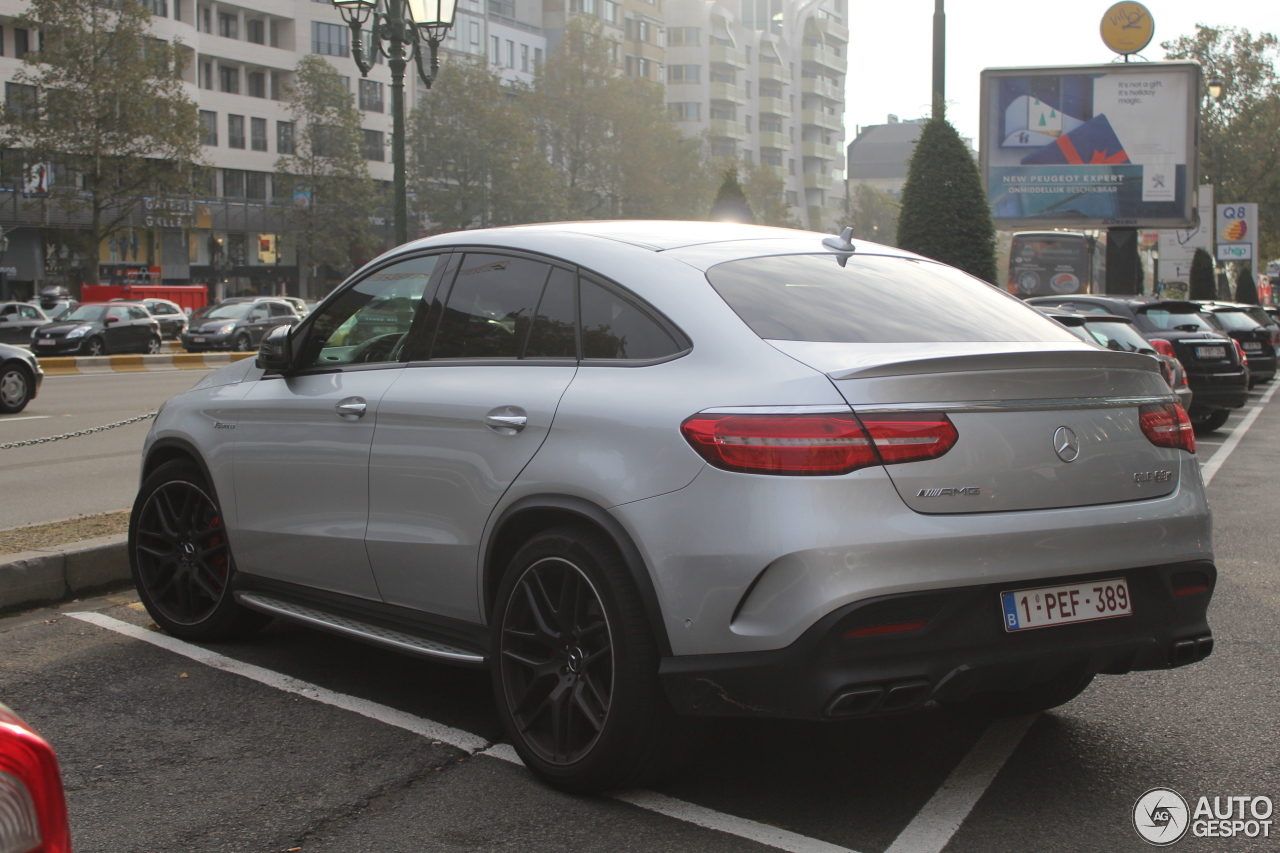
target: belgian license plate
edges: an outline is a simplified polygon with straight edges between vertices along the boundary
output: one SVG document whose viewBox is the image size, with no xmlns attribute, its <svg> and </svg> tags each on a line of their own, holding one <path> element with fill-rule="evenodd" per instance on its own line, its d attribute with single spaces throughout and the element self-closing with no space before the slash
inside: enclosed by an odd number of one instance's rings
<svg viewBox="0 0 1280 853">
<path fill-rule="evenodd" d="M 1117 578 L 1078 584 L 1001 592 L 1001 598 L 1004 614 L 1005 629 L 1010 632 L 1132 615 L 1132 603 L 1126 579 Z"/>
<path fill-rule="evenodd" d="M 54 339 L 37 339 L 36 344 L 39 346 L 55 346 L 58 342 Z"/>
<path fill-rule="evenodd" d="M 192 343 L 205 343 L 205 338 L 203 337 L 192 337 Z"/>
<path fill-rule="evenodd" d="M 1243 344 L 1243 348 L 1248 351 L 1262 351 L 1262 344 L 1258 342 L 1247 342 Z"/>
<path fill-rule="evenodd" d="M 1226 352 L 1224 347 L 1216 346 L 1218 347 L 1196 347 L 1196 357 L 1202 359 L 1220 359 L 1225 358 Z"/>
</svg>

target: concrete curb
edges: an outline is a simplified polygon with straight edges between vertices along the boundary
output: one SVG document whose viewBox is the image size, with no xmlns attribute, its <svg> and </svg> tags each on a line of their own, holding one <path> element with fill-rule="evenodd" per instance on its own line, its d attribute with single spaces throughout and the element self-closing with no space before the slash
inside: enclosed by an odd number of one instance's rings
<svg viewBox="0 0 1280 853">
<path fill-rule="evenodd" d="M 179 352 L 150 355 L 77 356 L 40 358 L 39 363 L 47 376 L 163 371 L 205 369 L 221 367 L 236 361 L 257 356 L 254 352 L 208 353 L 191 353 Z"/>
<path fill-rule="evenodd" d="M 0 556 L 0 611 L 23 606 L 32 606 L 78 596 L 84 592 L 129 580 L 130 570 L 127 552 L 127 533 Z"/>
</svg>

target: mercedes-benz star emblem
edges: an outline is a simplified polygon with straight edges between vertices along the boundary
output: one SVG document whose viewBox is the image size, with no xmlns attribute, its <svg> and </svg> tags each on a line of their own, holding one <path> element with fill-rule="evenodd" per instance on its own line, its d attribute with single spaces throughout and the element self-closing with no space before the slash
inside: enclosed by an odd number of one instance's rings
<svg viewBox="0 0 1280 853">
<path fill-rule="evenodd" d="M 1069 427 L 1061 426 L 1055 432 L 1053 438 L 1053 444 L 1056 453 L 1061 460 L 1068 463 L 1072 462 L 1079 456 L 1080 444 L 1076 435 Z"/>
</svg>

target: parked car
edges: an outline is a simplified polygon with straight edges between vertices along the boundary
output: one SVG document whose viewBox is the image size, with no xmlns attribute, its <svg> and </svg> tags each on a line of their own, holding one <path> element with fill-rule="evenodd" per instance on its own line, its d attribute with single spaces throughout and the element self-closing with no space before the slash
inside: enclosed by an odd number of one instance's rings
<svg viewBox="0 0 1280 853">
<path fill-rule="evenodd" d="M 1269 382 L 1276 376 L 1277 362 L 1273 333 L 1266 322 L 1261 322 L 1253 316 L 1247 305 L 1218 302 L 1197 302 L 1203 312 L 1212 317 L 1230 337 L 1239 342 L 1245 354 L 1250 373 L 1250 385 Z"/>
<path fill-rule="evenodd" d="M 162 337 L 177 340 L 187 326 L 187 315 L 183 308 L 176 303 L 166 299 L 154 298 L 148 298 L 137 301 L 144 306 L 156 320 L 161 330 Z M 130 301 L 116 298 L 111 302 Z"/>
<path fill-rule="evenodd" d="M 0 304 L 0 343 L 25 344 L 29 342 L 33 329 L 51 322 L 50 318 L 38 307 L 26 303 L 9 302 Z"/>
<path fill-rule="evenodd" d="M 1070 701 L 1098 674 L 1167 669 L 1200 660 L 1213 648 L 1205 611 L 1215 583 L 1211 526 L 1190 424 L 1152 357 L 1092 346 L 1019 300 L 961 271 L 897 249 L 794 230 L 709 222 L 589 222 L 455 232 L 409 243 L 365 266 L 296 327 L 271 329 L 257 355 L 216 371 L 162 408 L 143 446 L 142 482 L 130 520 L 131 565 L 143 604 L 162 630 L 197 642 L 248 634 L 276 616 L 438 660 L 488 668 L 505 733 L 527 767 L 549 783 L 575 792 L 639 784 L 659 767 L 678 713 L 834 720 L 917 709 L 930 701 L 979 713 L 1029 713 Z M 376 312 L 377 333 L 352 341 L 364 312 Z"/>
<path fill-rule="evenodd" d="M 180 335 L 181 345 L 189 352 L 223 349 L 247 351 L 256 347 L 266 332 L 275 326 L 296 324 L 300 320 L 290 303 L 272 299 L 258 299 L 242 301 L 226 301 L 208 312 Z"/>
<path fill-rule="evenodd" d="M 1027 300 L 1028 304 L 1040 307 L 1054 307 L 1079 313 L 1101 313 L 1119 315 L 1133 320 L 1141 332 L 1156 346 L 1165 340 L 1186 370 L 1188 382 L 1193 394 L 1192 407 L 1188 413 L 1197 430 L 1204 432 L 1216 430 L 1226 423 L 1232 409 L 1243 407 L 1248 401 L 1249 371 L 1240 351 L 1214 318 L 1202 313 L 1197 303 L 1133 296 L 1076 294 L 1058 297 L 1038 297 Z"/>
<path fill-rule="evenodd" d="M 1188 383 L 1185 370 L 1168 341 L 1160 340 L 1162 347 L 1149 341 L 1137 328 L 1132 320 L 1117 315 L 1099 314 L 1080 314 L 1047 307 L 1043 312 L 1065 326 L 1082 339 L 1114 351 L 1142 353 L 1157 358 L 1161 363 L 1161 372 L 1170 388 L 1177 396 L 1185 411 L 1190 409 L 1193 395 Z"/>
<path fill-rule="evenodd" d="M 103 303 L 84 303 L 58 321 L 41 327 L 33 333 L 31 343 L 33 351 L 42 356 L 47 355 L 73 354 L 94 356 L 127 352 L 158 353 L 161 347 L 160 327 L 142 304 L 119 302 Z"/>
<path fill-rule="evenodd" d="M 0 851 L 19 853 L 71 853 L 71 838 L 64 791 L 56 754 L 49 743 L 5 705 L 0 704 Z"/>
<path fill-rule="evenodd" d="M 0 344 L 0 414 L 15 414 L 22 411 L 30 401 L 37 396 L 44 374 L 37 359 L 32 353 L 14 346 Z"/>
</svg>

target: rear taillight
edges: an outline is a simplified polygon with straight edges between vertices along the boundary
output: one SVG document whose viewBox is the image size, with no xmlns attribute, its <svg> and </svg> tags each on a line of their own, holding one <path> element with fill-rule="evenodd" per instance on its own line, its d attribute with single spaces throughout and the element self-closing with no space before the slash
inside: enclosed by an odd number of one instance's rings
<svg viewBox="0 0 1280 853">
<path fill-rule="evenodd" d="M 1243 366 L 1248 364 L 1248 356 L 1239 341 L 1233 338 L 1232 342 L 1240 362 Z"/>
<path fill-rule="evenodd" d="M 945 414 L 871 414 L 860 419 L 852 413 L 823 413 L 819 414 L 699 414 L 682 423 L 681 431 L 694 450 L 711 464 L 722 469 L 741 472 L 803 476 L 844 474 L 868 466 L 927 460 L 943 455 L 954 445 L 959 435 Z"/>
<path fill-rule="evenodd" d="M 1139 408 L 1140 427 L 1152 445 L 1180 449 L 1195 454 L 1195 445 L 1194 433 L 1190 420 L 1181 405 L 1176 403 L 1146 404 Z"/>
<path fill-rule="evenodd" d="M 1152 346 L 1160 355 L 1170 357 L 1176 357 L 1176 353 L 1171 342 L 1164 339 L 1152 338 L 1150 342 Z"/>
<path fill-rule="evenodd" d="M 71 849 L 65 801 L 57 760 L 50 745 L 1 704 L 0 706 L 0 851 L 20 851 L 24 853 L 70 853 Z"/>
</svg>

